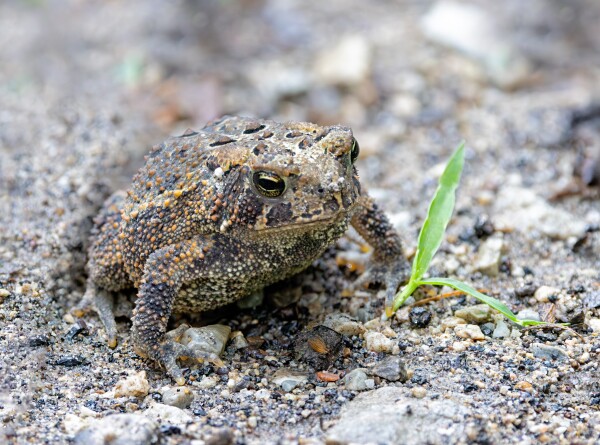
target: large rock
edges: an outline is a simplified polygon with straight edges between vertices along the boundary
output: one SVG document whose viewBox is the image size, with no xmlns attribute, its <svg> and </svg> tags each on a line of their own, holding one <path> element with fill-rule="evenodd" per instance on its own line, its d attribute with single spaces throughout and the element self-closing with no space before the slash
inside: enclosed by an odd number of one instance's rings
<svg viewBox="0 0 600 445">
<path fill-rule="evenodd" d="M 377 390 L 362 393 L 344 407 L 338 423 L 328 431 L 327 441 L 344 443 L 403 444 L 407 445 L 428 444 L 440 444 L 454 443 L 465 436 L 464 418 L 470 412 L 466 407 L 450 400 L 438 400 L 416 399 L 407 395 L 405 390 L 395 387 L 384 387 Z"/>
<path fill-rule="evenodd" d="M 76 445 L 143 445 L 159 443 L 159 431 L 156 423 L 142 415 L 138 414 L 114 414 L 93 422 L 87 427 L 78 432 L 73 440 Z"/>
</svg>

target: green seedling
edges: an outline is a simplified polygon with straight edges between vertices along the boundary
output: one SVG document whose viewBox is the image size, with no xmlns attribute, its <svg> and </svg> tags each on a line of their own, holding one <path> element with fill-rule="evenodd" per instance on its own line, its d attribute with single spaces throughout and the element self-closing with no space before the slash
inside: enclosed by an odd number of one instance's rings
<svg viewBox="0 0 600 445">
<path fill-rule="evenodd" d="M 459 183 L 464 163 L 464 142 L 462 142 L 451 157 L 439 181 L 438 187 L 430 204 L 426 218 L 419 234 L 416 253 L 413 261 L 411 275 L 408 282 L 395 297 L 393 301 L 388 301 L 386 305 L 386 314 L 389 316 L 399 309 L 418 287 L 423 285 L 446 286 L 450 287 L 473 297 L 488 305 L 502 314 L 513 322 L 521 326 L 533 326 L 547 323 L 535 320 L 520 319 L 502 302 L 478 291 L 469 285 L 455 279 L 439 277 L 423 278 L 433 257 L 443 240 L 445 231 L 453 212 L 455 201 L 455 193 Z"/>
</svg>

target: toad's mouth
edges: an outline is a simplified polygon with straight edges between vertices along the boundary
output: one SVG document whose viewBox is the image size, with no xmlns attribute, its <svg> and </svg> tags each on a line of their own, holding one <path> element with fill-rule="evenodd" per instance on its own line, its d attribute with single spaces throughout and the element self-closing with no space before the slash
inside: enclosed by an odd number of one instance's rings
<svg viewBox="0 0 600 445">
<path fill-rule="evenodd" d="M 303 221 L 292 221 L 278 225 L 269 226 L 263 225 L 254 228 L 256 232 L 274 232 L 305 229 L 309 229 L 317 227 L 327 227 L 342 223 L 346 223 L 349 219 L 352 212 L 345 211 L 337 214 L 324 216 Z"/>
</svg>

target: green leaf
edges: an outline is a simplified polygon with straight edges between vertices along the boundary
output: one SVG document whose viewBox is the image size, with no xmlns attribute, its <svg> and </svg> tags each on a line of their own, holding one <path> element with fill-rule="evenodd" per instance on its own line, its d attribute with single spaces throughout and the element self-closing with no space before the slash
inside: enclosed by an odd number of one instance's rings
<svg viewBox="0 0 600 445">
<path fill-rule="evenodd" d="M 437 251 L 443 239 L 446 228 L 449 222 L 453 211 L 455 200 L 455 191 L 459 183 L 464 161 L 464 140 L 459 145 L 447 165 L 439 181 L 438 187 L 430 204 L 427 215 L 422 227 L 418 238 L 417 249 L 414 261 L 410 281 L 419 281 L 426 272 L 433 257 Z"/>
<path fill-rule="evenodd" d="M 445 285 L 470 295 L 498 311 L 515 323 L 522 326 L 528 326 L 545 324 L 545 322 L 535 320 L 519 319 L 505 304 L 498 300 L 482 293 L 470 286 L 460 281 L 454 279 L 434 277 L 420 281 L 418 285 Z"/>
</svg>

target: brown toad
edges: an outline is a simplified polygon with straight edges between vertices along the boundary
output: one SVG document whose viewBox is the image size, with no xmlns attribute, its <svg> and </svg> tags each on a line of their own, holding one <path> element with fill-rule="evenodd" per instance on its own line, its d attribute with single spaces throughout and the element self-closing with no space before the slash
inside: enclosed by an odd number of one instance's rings
<svg viewBox="0 0 600 445">
<path fill-rule="evenodd" d="M 168 320 L 172 312 L 200 312 L 231 303 L 268 285 L 296 274 L 304 269 L 352 225 L 374 249 L 371 266 L 358 282 L 377 281 L 385 283 L 389 296 L 395 292 L 407 269 L 399 238 L 385 216 L 361 189 L 354 163 L 360 149 L 350 129 L 342 126 L 323 127 L 308 123 L 285 123 L 226 116 L 198 132 L 188 131 L 153 148 L 127 193 L 117 193 L 108 200 L 96 220 L 89 252 L 87 300 L 92 298 L 106 330 L 110 347 L 116 346 L 116 327 L 109 292 L 132 287 L 138 288 L 132 331 L 134 347 L 138 353 L 158 361 L 179 384 L 185 382 L 176 360 L 183 357 L 218 360 L 213 356 L 192 350 L 165 337 Z"/>
</svg>

